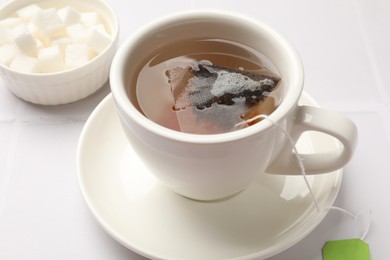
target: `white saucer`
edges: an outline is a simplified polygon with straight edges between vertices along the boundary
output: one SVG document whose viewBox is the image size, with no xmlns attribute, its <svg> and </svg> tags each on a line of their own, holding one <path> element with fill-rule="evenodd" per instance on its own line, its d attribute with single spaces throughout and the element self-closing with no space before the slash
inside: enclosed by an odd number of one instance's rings
<svg viewBox="0 0 390 260">
<path fill-rule="evenodd" d="M 98 106 L 91 115 L 82 132 L 78 149 L 78 171 L 80 188 L 88 206 L 102 227 L 115 239 L 130 249 L 146 257 L 156 259 L 263 259 L 274 255 L 292 246 L 309 234 L 325 217 L 326 211 L 317 212 L 302 176 L 279 176 L 262 174 L 246 190 L 226 200 L 214 202 L 201 202 L 188 199 L 174 193 L 161 184 L 144 168 L 123 134 L 112 97 L 108 95 Z M 332 206 L 340 187 L 342 170 L 331 173 L 309 177 L 310 184 L 321 207 L 326 208 Z M 303 136 L 298 145 L 299 152 L 322 151 L 338 147 L 338 143 L 329 137 L 317 133 L 309 132 Z M 316 105 L 311 98 L 304 94 L 301 99 L 302 104 Z"/>
</svg>

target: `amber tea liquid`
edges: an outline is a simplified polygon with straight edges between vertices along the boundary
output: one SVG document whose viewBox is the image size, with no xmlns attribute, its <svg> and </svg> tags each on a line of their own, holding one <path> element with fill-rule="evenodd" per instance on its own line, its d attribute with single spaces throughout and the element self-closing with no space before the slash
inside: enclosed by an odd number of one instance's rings
<svg viewBox="0 0 390 260">
<path fill-rule="evenodd" d="M 281 101 L 282 90 L 278 85 L 270 92 L 265 92 L 267 97 L 254 105 L 243 99 L 240 95 L 224 103 L 220 101 L 204 106 L 194 106 L 183 109 L 176 109 L 175 104 L 178 94 L 174 92 L 169 72 L 176 71 L 188 71 L 199 70 L 199 66 L 210 65 L 235 70 L 240 73 L 259 73 L 278 78 L 278 72 L 268 58 L 255 50 L 239 43 L 217 39 L 193 39 L 174 43 L 159 49 L 150 55 L 139 68 L 138 78 L 134 81 L 138 108 L 144 115 L 153 121 L 165 127 L 178 131 L 196 134 L 215 134 L 238 130 L 234 125 L 258 114 L 271 114 Z M 183 87 L 188 82 L 204 80 L 194 76 L 191 80 L 180 74 Z"/>
</svg>

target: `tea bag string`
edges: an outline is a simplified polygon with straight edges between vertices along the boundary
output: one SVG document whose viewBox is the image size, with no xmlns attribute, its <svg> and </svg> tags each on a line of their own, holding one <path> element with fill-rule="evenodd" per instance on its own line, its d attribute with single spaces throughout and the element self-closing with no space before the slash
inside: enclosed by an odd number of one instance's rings
<svg viewBox="0 0 390 260">
<path fill-rule="evenodd" d="M 268 115 L 261 114 L 243 121 L 235 125 L 236 127 L 246 125 L 250 123 L 259 119 L 265 119 L 272 123 L 272 125 L 276 127 L 286 136 L 292 147 L 293 152 L 297 160 L 299 168 L 314 204 L 318 212 L 330 210 L 335 210 L 344 213 L 355 221 L 357 220 L 357 218 L 367 212 L 361 212 L 355 215 L 347 210 L 336 206 L 332 206 L 321 209 L 318 201 L 313 192 L 312 188 L 311 188 L 308 180 L 306 171 L 304 166 L 303 161 L 299 154 L 295 143 L 293 139 L 289 133 L 285 129 L 278 125 L 275 121 L 271 119 Z M 368 224 L 360 239 L 363 240 L 365 239 L 371 227 L 372 219 L 372 210 L 368 210 L 369 218 Z"/>
</svg>

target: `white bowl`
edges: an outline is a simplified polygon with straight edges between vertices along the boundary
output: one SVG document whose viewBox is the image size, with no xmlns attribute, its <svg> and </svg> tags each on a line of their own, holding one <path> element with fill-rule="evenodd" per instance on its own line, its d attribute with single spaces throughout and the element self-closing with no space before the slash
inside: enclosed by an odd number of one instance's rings
<svg viewBox="0 0 390 260">
<path fill-rule="evenodd" d="M 46 5 L 53 3 L 53 7 L 57 8 L 61 6 L 82 6 L 89 10 L 99 13 L 105 21 L 112 38 L 111 44 L 103 51 L 84 65 L 71 69 L 59 72 L 51 73 L 26 73 L 15 71 L 4 65 L 0 64 L 0 75 L 3 79 L 8 89 L 17 96 L 22 99 L 33 103 L 45 105 L 55 105 L 73 102 L 89 96 L 103 86 L 108 79 L 111 62 L 115 53 L 119 35 L 119 27 L 116 15 L 110 6 L 102 0 L 85 0 L 81 1 L 73 0 L 69 0 L 63 1 L 59 0 L 13 0 L 0 9 L 0 20 L 8 17 L 20 8 L 32 4 L 44 3 Z"/>
</svg>

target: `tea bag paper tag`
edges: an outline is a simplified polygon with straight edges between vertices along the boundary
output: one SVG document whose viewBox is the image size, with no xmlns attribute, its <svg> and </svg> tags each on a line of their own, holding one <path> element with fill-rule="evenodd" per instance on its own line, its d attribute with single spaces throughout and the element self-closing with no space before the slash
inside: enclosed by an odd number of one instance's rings
<svg viewBox="0 0 390 260">
<path fill-rule="evenodd" d="M 335 240 L 331 241 L 327 241 L 322 249 L 323 260 L 370 260 L 370 256 L 369 245 L 361 239 L 356 238 L 356 239 Z"/>
</svg>

